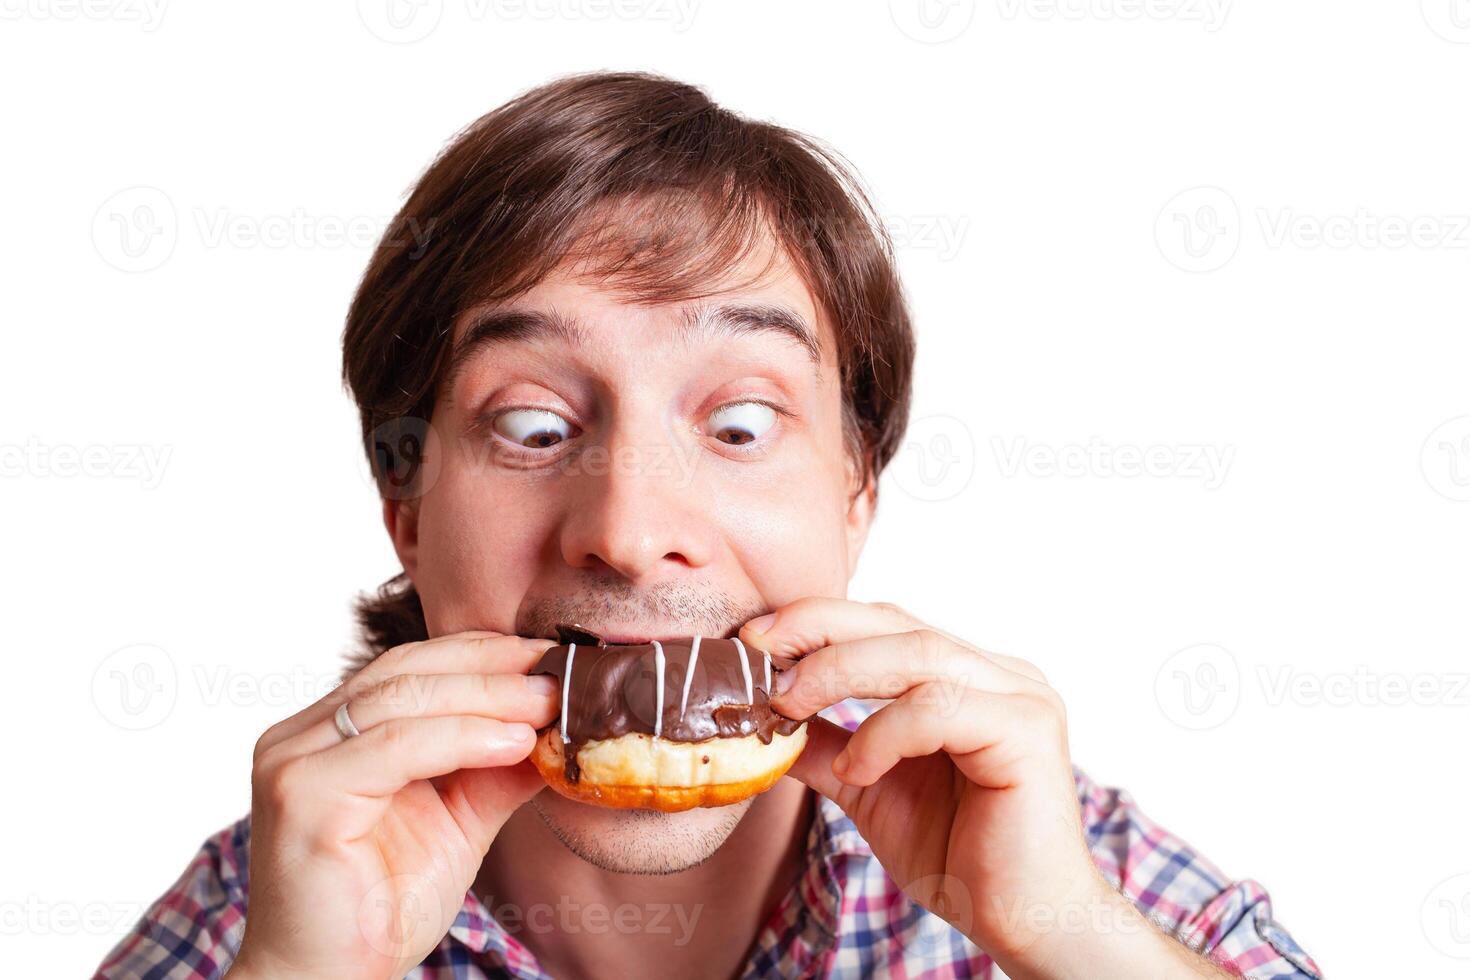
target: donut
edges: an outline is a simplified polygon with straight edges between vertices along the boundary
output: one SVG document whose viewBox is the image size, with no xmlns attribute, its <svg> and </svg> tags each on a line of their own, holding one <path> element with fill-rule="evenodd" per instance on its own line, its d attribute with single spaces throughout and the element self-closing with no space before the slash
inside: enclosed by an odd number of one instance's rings
<svg viewBox="0 0 1470 980">
<path fill-rule="evenodd" d="M 540 731 L 530 758 L 551 789 L 572 800 L 610 807 L 673 811 L 734 804 L 770 788 L 786 773 L 806 744 L 806 724 L 777 714 L 770 704 L 773 679 L 793 663 L 748 647 L 738 639 L 701 636 L 636 644 L 609 644 L 581 626 L 559 626 L 558 645 L 547 650 L 530 673 L 555 676 L 561 691 L 559 719 Z"/>
</svg>

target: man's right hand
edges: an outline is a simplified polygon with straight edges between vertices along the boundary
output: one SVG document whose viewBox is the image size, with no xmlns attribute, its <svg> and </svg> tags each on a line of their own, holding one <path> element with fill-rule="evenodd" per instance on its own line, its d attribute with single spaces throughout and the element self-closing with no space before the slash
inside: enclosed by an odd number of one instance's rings
<svg viewBox="0 0 1470 980">
<path fill-rule="evenodd" d="M 528 760 L 538 729 L 553 721 L 560 707 L 554 679 L 524 676 L 553 642 L 487 632 L 465 632 L 396 647 L 381 655 L 325 698 L 267 730 L 256 745 L 253 770 L 248 916 L 241 950 L 229 975 L 234 980 L 261 978 L 400 978 L 420 962 L 440 941 L 452 924 L 491 844 L 508 817 L 545 785 Z M 332 717 L 343 700 L 360 735 L 344 740 Z"/>
</svg>

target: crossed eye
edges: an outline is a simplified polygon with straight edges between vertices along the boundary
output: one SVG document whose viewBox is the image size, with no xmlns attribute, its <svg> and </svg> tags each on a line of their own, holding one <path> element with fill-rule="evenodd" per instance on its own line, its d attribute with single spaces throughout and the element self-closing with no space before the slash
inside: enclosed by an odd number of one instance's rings
<svg viewBox="0 0 1470 980">
<path fill-rule="evenodd" d="M 539 449 L 549 448 L 572 436 L 573 425 L 557 413 L 548 410 L 524 408 L 506 411 L 496 417 L 493 424 L 495 431 L 508 440 L 523 447 Z M 732 445 L 747 444 L 765 434 L 775 422 L 776 412 L 770 406 L 757 402 L 735 402 L 720 407 L 710 414 L 706 426 L 720 440 Z"/>
</svg>

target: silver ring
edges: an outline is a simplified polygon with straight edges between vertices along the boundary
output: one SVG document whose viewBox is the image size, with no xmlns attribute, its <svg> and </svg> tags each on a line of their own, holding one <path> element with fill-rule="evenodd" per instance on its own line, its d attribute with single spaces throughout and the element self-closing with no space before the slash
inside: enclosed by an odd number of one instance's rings
<svg viewBox="0 0 1470 980">
<path fill-rule="evenodd" d="M 360 732 L 353 723 L 348 714 L 348 704 L 345 700 L 336 710 L 334 716 L 335 726 L 344 739 L 358 736 Z"/>
</svg>

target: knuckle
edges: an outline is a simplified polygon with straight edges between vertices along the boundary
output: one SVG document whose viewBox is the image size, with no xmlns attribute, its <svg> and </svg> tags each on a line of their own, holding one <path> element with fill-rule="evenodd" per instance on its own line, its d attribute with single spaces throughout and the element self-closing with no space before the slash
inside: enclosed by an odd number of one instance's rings
<svg viewBox="0 0 1470 980">
<path fill-rule="evenodd" d="M 257 793 L 271 810 L 279 811 L 285 808 L 298 798 L 301 789 L 304 785 L 306 763 L 303 758 L 295 758 L 267 770 L 259 775 L 255 789 Z"/>
<path fill-rule="evenodd" d="M 900 620 L 908 620 L 912 619 L 908 611 L 899 605 L 891 602 L 883 601 L 871 603 L 872 608 L 892 618 Z"/>
<path fill-rule="evenodd" d="M 368 690 L 364 696 L 364 700 L 395 709 L 403 709 L 416 714 L 421 708 L 415 676 L 410 674 L 396 674 Z"/>
<path fill-rule="evenodd" d="M 937 674 L 943 662 L 945 654 L 945 637 L 930 628 L 922 628 L 913 632 L 915 653 L 919 664 L 926 673 Z"/>
<path fill-rule="evenodd" d="M 378 732 L 385 751 L 391 752 L 401 748 L 409 741 L 411 730 L 405 721 L 400 718 L 391 718 L 376 726 L 374 730 Z"/>
</svg>

